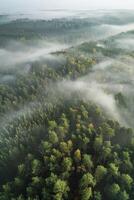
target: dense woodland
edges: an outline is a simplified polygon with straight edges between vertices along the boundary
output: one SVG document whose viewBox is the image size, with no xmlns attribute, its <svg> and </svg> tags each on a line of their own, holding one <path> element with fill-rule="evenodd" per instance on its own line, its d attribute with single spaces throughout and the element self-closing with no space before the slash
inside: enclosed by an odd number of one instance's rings
<svg viewBox="0 0 134 200">
<path fill-rule="evenodd" d="M 49 67 L 45 68 L 38 63 L 34 63 L 28 75 L 26 76 L 19 75 L 13 84 L 7 85 L 1 85 L 1 115 L 5 116 L 7 111 L 12 113 L 13 108 L 17 111 L 26 101 L 39 101 L 38 105 L 32 108 L 32 114 L 21 114 L 18 119 L 14 118 L 7 126 L 1 127 L 0 156 L 0 171 L 1 177 L 0 181 L 1 187 L 1 195 L 0 199 L 6 200 L 23 199 L 54 199 L 58 200 L 67 199 L 79 199 L 83 200 L 94 199 L 94 200 L 109 199 L 113 200 L 116 199 L 125 200 L 134 198 L 133 193 L 133 180 L 134 176 L 133 161 L 134 146 L 132 130 L 120 127 L 119 123 L 112 120 L 108 120 L 100 109 L 92 103 L 86 103 L 78 99 L 76 95 L 69 100 L 65 100 L 61 97 L 57 102 L 51 103 L 47 96 L 47 89 L 51 83 L 63 78 L 67 78 L 74 79 L 86 73 L 93 67 L 95 60 L 89 60 L 81 58 L 69 57 L 66 61 L 65 66 L 54 68 Z M 42 94 L 41 91 L 46 89 L 46 93 Z"/>
<path fill-rule="evenodd" d="M 101 108 L 91 101 L 87 102 L 80 99 L 77 92 L 67 98 L 57 90 L 57 81 L 70 80 L 74 81 L 90 72 L 94 67 L 103 58 L 97 57 L 100 52 L 105 56 L 114 57 L 121 55 L 127 52 L 118 48 L 114 49 L 98 47 L 96 42 L 91 42 L 80 45 L 75 48 L 53 53 L 54 56 L 64 56 L 64 62 L 55 64 L 51 61 L 46 64 L 42 61 L 38 61 L 30 63 L 30 68 L 27 74 L 17 73 L 17 68 L 11 69 L 4 69 L 1 74 L 8 74 L 12 75 L 16 72 L 16 77 L 12 82 L 0 83 L 0 200 L 98 200 L 134 200 L 134 138 L 133 129 L 124 127 L 114 120 L 107 116 Z M 0 31 L 0 39 L 6 38 L 5 32 L 11 37 L 16 37 L 12 31 L 13 27 L 23 33 L 18 37 L 20 41 L 25 33 L 19 30 L 26 26 L 27 22 L 18 24 L 16 20 L 9 25 L 2 25 L 3 27 Z M 116 93 L 115 98 L 119 106 L 128 107 L 122 93 Z M 65 24 L 60 22 L 62 27 L 65 31 L 72 27 L 75 29 L 79 28 L 77 20 L 72 23 Z M 27 31 L 23 42 L 25 43 L 29 34 L 31 35 L 31 30 L 34 25 L 31 21 L 28 26 L 29 32 Z M 59 26 L 53 20 L 51 26 L 58 32 Z M 40 27 L 49 26 L 49 23 L 42 21 Z M 85 26 L 88 22 L 82 22 L 79 24 Z M 104 44 L 112 42 L 112 37 L 110 42 L 104 41 Z M 7 32 L 7 28 L 12 30 Z M 37 26 L 36 30 L 40 31 Z M 37 33 L 34 31 L 33 35 Z"/>
</svg>

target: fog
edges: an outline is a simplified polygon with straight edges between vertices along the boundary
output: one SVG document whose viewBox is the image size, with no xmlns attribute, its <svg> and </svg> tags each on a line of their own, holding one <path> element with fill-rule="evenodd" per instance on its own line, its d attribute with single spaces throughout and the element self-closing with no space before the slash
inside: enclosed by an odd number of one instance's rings
<svg viewBox="0 0 134 200">
<path fill-rule="evenodd" d="M 122 39 L 119 39 L 115 42 L 117 42 L 117 47 L 119 47 L 123 49 L 126 49 L 131 50 L 129 49 L 134 50 L 134 38 L 132 37 L 127 38 L 125 39 L 126 38 Z"/>
<path fill-rule="evenodd" d="M 129 127 L 129 126 L 133 126 L 133 119 L 131 118 L 134 114 L 132 107 L 133 107 L 133 103 L 134 88 L 133 90 L 134 82 L 134 68 L 131 64 L 127 63 L 127 64 L 123 63 L 119 60 L 113 60 L 106 58 L 108 60 L 95 65 L 92 72 L 91 72 L 87 75 L 75 81 L 66 81 L 66 80 L 61 83 L 58 83 L 58 87 L 61 94 L 65 96 L 65 98 L 66 98 L 70 97 L 76 93 L 79 97 L 81 99 L 87 102 L 89 101 L 93 102 L 97 105 L 100 106 L 109 117 L 118 121 L 122 125 Z M 126 103 L 128 107 L 126 109 L 119 107 L 119 106 L 115 98 L 115 94 L 119 93 L 120 91 L 125 97 L 130 98 Z M 133 58 L 133 62 L 134 64 L 134 60 Z"/>
<path fill-rule="evenodd" d="M 35 61 L 36 61 L 40 60 L 44 58 L 48 58 L 48 57 L 53 60 L 54 56 L 50 55 L 50 53 L 65 49 L 70 46 L 62 44 L 47 43 L 43 41 L 39 42 L 41 43 L 40 47 L 37 47 L 33 46 L 29 48 L 27 47 L 25 52 L 25 50 L 24 45 L 20 45 L 20 49 L 16 49 L 16 51 L 7 50 L 6 48 L 4 49 L 0 49 L 0 61 L 1 59 L 0 65 L 0 69 L 10 68 L 14 67 L 19 64 L 28 63 Z M 10 47 L 8 46 L 9 49 L 13 48 L 14 43 L 11 43 L 12 46 Z M 43 44 L 44 42 L 44 46 Z"/>
<path fill-rule="evenodd" d="M 97 105 L 104 109 L 104 110 L 109 117 L 113 117 L 111 118 L 114 119 L 118 121 L 122 124 L 124 124 L 124 122 L 119 113 L 116 104 L 115 100 L 112 94 L 108 94 L 102 89 L 101 85 L 94 81 L 95 82 L 90 82 L 82 80 L 78 80 L 76 81 L 68 81 L 62 82 L 62 88 L 60 88 L 61 93 L 64 93 L 66 90 L 66 95 L 68 96 L 74 94 L 72 93 L 77 92 L 79 97 L 80 98 L 86 102 L 88 101 L 92 101 L 93 102 Z M 61 84 L 60 82 L 59 86 L 59 88 Z"/>
<path fill-rule="evenodd" d="M 18 0 L 20 1 L 15 0 L 9 1 L 11 0 L 1 0 L 1 7 L 0 11 L 10 11 L 15 12 L 16 10 L 23 11 L 29 10 L 48 9 L 134 9 L 134 4 L 132 0 L 126 0 L 128 1 L 122 0 L 117 0 L 119 1 L 113 0 L 93 0 L 95 1 L 89 0 L 72 0 L 74 1 L 68 0 L 57 0 L 59 1 L 51 0 L 44 0 L 46 1 L 40 0 L 28 0 L 30 1 L 22 0 Z"/>
<path fill-rule="evenodd" d="M 25 76 L 30 73 L 31 63 L 38 61 L 42 61 L 45 67 L 47 58 L 50 62 L 54 61 L 56 67 L 63 65 L 66 59 L 66 55 L 63 55 L 64 50 L 68 56 L 72 51 L 74 55 L 80 53 L 87 58 L 96 57 L 98 61 L 92 67 L 87 74 L 75 80 L 64 79 L 48 86 L 48 91 L 49 101 L 52 102 L 56 97 L 71 98 L 75 96 L 87 102 L 92 102 L 99 106 L 104 111 L 105 115 L 118 121 L 122 126 L 133 127 L 134 110 L 133 106 L 134 96 L 134 58 L 133 54 L 134 46 L 134 37 L 133 33 L 134 29 L 134 25 L 133 21 L 134 17 L 133 13 L 126 11 L 100 11 L 84 11 L 61 11 L 59 12 L 55 11 L 41 12 L 40 15 L 26 14 L 22 15 L 18 14 L 1 18 L 0 19 L 1 26 L 6 32 L 10 25 L 10 23 L 18 27 L 20 22 L 21 22 L 24 27 L 24 39 L 21 35 L 20 39 L 15 35 L 20 33 L 19 28 L 13 32 L 13 38 L 8 31 L 8 33 L 5 44 L 2 40 L 0 48 L 0 84 L 8 84 L 16 80 L 16 73 L 4 73 L 4 71 L 14 69 Z M 23 106 L 19 107 L 17 111 L 12 111 L 3 117 L 7 120 L 2 120 L 2 125 L 15 119 L 24 114 L 29 113 L 32 115 L 32 107 L 34 104 L 37 109 L 39 102 L 27 102 Z M 88 51 L 84 52 L 81 50 L 77 52 L 79 47 L 85 42 L 90 46 L 90 42 L 94 42 L 95 53 Z M 42 30 L 42 24 L 38 26 L 39 29 L 35 35 L 29 38 L 27 32 L 33 35 L 33 27 L 39 23 L 41 22 L 45 23 L 43 25 L 48 27 Z M 120 105 L 116 97 L 120 92 L 123 98 L 124 98 L 125 106 Z M 62 56 L 56 55 L 56 51 L 61 51 L 61 55 Z M 51 24 L 55 26 L 55 29 L 51 29 Z M 38 98 L 43 95 L 44 91 L 42 91 Z M 64 27 L 66 22 L 68 27 Z M 30 30 L 28 26 L 32 27 Z M 35 25 L 31 25 L 32 22 Z M 3 32 L 1 33 L 3 37 Z"/>
<path fill-rule="evenodd" d="M 79 32 L 75 31 L 72 32 L 68 31 L 65 35 L 61 34 L 59 39 L 59 35 L 55 35 L 55 36 L 56 37 L 47 39 L 35 40 L 32 45 L 32 40 L 29 45 L 21 42 L 17 42 L 13 40 L 9 40 L 9 41 L 4 48 L 0 48 L 0 69 L 6 69 L 14 67 L 19 64 L 28 63 L 42 59 L 49 56 L 52 58 L 52 57 L 51 53 L 69 48 L 73 46 L 82 44 L 84 42 L 94 41 L 99 40 L 97 41 L 113 36 L 120 34 L 120 33 L 130 31 L 134 29 L 134 24 L 120 25 L 119 25 L 102 24 L 97 26 L 89 27 L 80 30 Z M 126 39 L 118 39 L 116 42 L 117 47 L 125 49 L 133 49 L 133 42 L 134 44 L 133 38 L 128 38 Z M 67 42 L 63 41 L 62 38 L 67 38 Z M 85 35 L 81 36 L 83 31 L 85 32 Z M 102 45 L 101 43 L 100 47 L 104 47 L 103 43 Z M 98 42 L 98 46 L 99 48 L 99 44 Z M 71 42 L 70 40 L 71 37 Z M 73 42 L 72 40 L 73 37 Z"/>
</svg>

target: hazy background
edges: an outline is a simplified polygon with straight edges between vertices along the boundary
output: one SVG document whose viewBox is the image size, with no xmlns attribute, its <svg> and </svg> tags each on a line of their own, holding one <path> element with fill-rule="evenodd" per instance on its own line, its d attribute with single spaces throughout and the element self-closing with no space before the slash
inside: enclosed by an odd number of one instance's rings
<svg viewBox="0 0 134 200">
<path fill-rule="evenodd" d="M 134 9 L 134 1 L 132 0 L 0 0 L 0 12 L 11 12 L 22 11 L 37 10 L 56 9 Z"/>
<path fill-rule="evenodd" d="M 80 54 L 85 59 L 91 59 L 95 57 L 96 63 L 92 70 L 87 75 L 77 79 L 74 81 L 66 79 L 61 80 L 47 87 L 47 91 L 48 99 L 54 101 L 61 97 L 70 98 L 78 93 L 79 98 L 87 102 L 93 102 L 104 110 L 109 117 L 116 120 L 124 126 L 130 127 L 134 127 L 133 121 L 134 117 L 134 109 L 133 105 L 134 99 L 134 27 L 134 0 L 47 0 L 0 0 L 0 84 L 14 86 L 21 76 L 30 77 L 33 66 L 39 66 L 43 68 L 64 66 L 66 62 L 66 56 L 74 55 L 78 58 Z M 44 84 L 37 94 L 36 101 L 30 100 L 25 102 L 23 106 L 18 103 L 17 112 L 13 109 L 9 109 L 1 120 L 0 125 L 6 124 L 17 117 L 26 113 L 27 109 L 31 110 L 33 104 L 38 107 L 39 100 L 44 94 Z M 61 53 L 60 57 L 53 52 L 62 51 L 66 49 L 67 53 L 64 57 Z M 34 83 L 32 81 L 30 85 Z"/>
</svg>

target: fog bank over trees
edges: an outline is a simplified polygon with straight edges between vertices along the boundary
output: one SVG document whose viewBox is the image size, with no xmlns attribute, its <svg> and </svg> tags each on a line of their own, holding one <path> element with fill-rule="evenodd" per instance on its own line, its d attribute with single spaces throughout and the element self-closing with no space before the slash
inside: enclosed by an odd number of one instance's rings
<svg viewBox="0 0 134 200">
<path fill-rule="evenodd" d="M 134 194 L 134 81 L 134 12 L 129 10 L 69 10 L 43 10 L 20 13 L 0 15 L 0 175 L 0 200 L 96 200 L 134 200 Z M 16 5 L 25 3 L 20 1 Z M 122 2 L 123 6 L 127 3 Z M 37 4 L 37 0 L 33 6 Z"/>
</svg>

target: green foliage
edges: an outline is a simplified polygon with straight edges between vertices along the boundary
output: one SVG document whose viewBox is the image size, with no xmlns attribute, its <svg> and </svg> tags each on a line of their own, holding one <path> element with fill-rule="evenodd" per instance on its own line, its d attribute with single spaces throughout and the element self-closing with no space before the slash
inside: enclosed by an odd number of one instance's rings
<svg viewBox="0 0 134 200">
<path fill-rule="evenodd" d="M 54 190 L 53 188 L 54 195 L 54 199 L 56 200 L 60 200 L 64 199 L 64 196 L 66 199 L 67 195 L 67 194 L 69 190 L 69 188 L 66 182 L 62 180 L 58 179 L 54 185 Z"/>
<path fill-rule="evenodd" d="M 74 80 L 83 75 L 87 74 L 96 62 L 96 58 L 86 58 L 81 55 L 77 56 L 73 53 L 61 52 L 57 52 L 57 55 L 65 53 L 65 63 L 61 66 L 45 66 L 39 62 L 33 62 L 28 75 L 16 75 L 16 81 L 12 84 L 0 84 L 0 116 L 2 120 L 0 124 L 0 199 L 3 200 L 66 200 L 107 200 L 129 200 L 134 199 L 134 163 L 133 159 L 134 155 L 134 148 L 133 141 L 134 137 L 132 129 L 120 127 L 119 123 L 112 120 L 108 120 L 100 108 L 95 105 L 91 102 L 86 103 L 79 99 L 79 94 L 72 95 L 72 98 L 65 98 L 54 91 L 57 86 L 57 82 L 65 79 Z M 96 43 L 95 43 L 80 46 L 82 51 L 87 51 L 87 49 L 95 55 L 98 49 L 95 47 Z M 29 35 L 21 34 L 21 41 L 26 42 Z M 115 100 L 123 102 L 123 96 L 118 94 Z M 42 31 L 45 31 L 44 24 L 49 27 L 49 23 L 42 22 Z M 71 24 L 66 25 L 61 22 L 62 27 L 66 30 Z M 54 20 L 53 23 L 58 33 L 58 26 Z M 15 37 L 15 33 L 11 31 L 11 37 Z M 107 52 L 104 50 L 103 54 L 110 54 L 113 52 Z M 28 29 L 32 30 L 32 22 Z M 52 89 L 51 85 L 56 85 Z M 23 109 L 24 105 L 29 105 Z M 11 120 L 9 114 L 11 112 Z"/>
<path fill-rule="evenodd" d="M 97 182 L 99 182 L 105 177 L 107 173 L 107 169 L 103 166 L 99 165 L 100 166 L 97 166 L 95 173 L 95 177 Z"/>
<path fill-rule="evenodd" d="M 90 186 L 95 186 L 95 181 L 92 175 L 93 174 L 87 173 L 85 174 L 84 174 L 80 181 L 80 189 L 86 188 Z"/>
<path fill-rule="evenodd" d="M 118 199 L 118 196 L 120 192 L 120 186 L 118 184 L 114 183 L 110 186 L 109 187 L 107 190 L 107 194 L 108 192 L 109 199 L 114 200 Z"/>
</svg>

